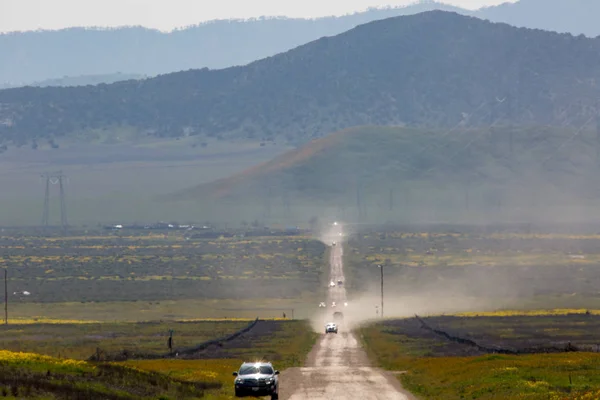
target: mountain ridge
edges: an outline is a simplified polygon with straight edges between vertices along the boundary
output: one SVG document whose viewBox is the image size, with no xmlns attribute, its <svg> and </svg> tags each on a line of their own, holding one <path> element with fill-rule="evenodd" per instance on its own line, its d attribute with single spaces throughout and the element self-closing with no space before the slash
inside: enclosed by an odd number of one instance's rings
<svg viewBox="0 0 600 400">
<path fill-rule="evenodd" d="M 109 74 L 122 71 L 151 76 L 190 69 L 208 68 L 216 69 L 245 64 L 286 51 L 325 36 L 334 36 L 365 23 L 397 16 L 414 14 L 436 9 L 451 11 L 492 21 L 509 23 L 516 26 L 577 34 L 582 33 L 592 37 L 600 35 L 600 27 L 592 16 L 600 14 L 600 3 L 593 4 L 584 0 L 521 0 L 517 3 L 483 8 L 475 11 L 467 10 L 437 2 L 416 3 L 405 7 L 373 9 L 340 17 L 326 17 L 318 19 L 270 18 L 250 20 L 216 20 L 167 33 L 141 27 L 132 27 L 109 29 L 73 28 L 51 31 L 35 31 L 0 34 L 0 51 L 6 61 L 0 65 L 0 83 L 32 82 L 66 76 Z M 567 2 L 571 5 L 565 10 Z"/>
<path fill-rule="evenodd" d="M 516 27 L 440 11 L 430 12 L 370 22 L 334 37 L 325 37 L 281 54 L 238 67 L 216 70 L 202 69 L 164 75 L 141 81 L 128 81 L 89 87 L 57 88 L 21 88 L 0 91 L 0 139 L 26 142 L 41 133 L 57 138 L 74 132 L 123 126 L 134 127 L 142 135 L 167 136 L 205 135 L 226 139 L 247 138 L 302 143 L 338 130 L 358 125 L 397 125 L 447 127 L 460 123 L 471 125 L 488 125 L 496 120 L 525 125 L 560 124 L 567 120 L 582 122 L 596 113 L 596 100 L 600 95 L 600 40 Z"/>
</svg>

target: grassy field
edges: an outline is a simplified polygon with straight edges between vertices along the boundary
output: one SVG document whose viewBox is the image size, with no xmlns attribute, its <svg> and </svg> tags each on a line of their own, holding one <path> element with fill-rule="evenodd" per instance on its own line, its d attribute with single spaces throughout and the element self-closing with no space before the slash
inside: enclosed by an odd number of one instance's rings
<svg viewBox="0 0 600 400">
<path fill-rule="evenodd" d="M 596 399 L 600 394 L 600 354 L 571 352 L 512 356 L 495 354 L 484 354 L 469 346 L 444 340 L 430 332 L 420 328 L 420 324 L 415 319 L 405 320 L 392 320 L 364 327 L 360 331 L 361 337 L 371 357 L 384 368 L 401 373 L 400 378 L 407 389 L 422 398 L 431 399 L 557 399 Z M 527 347 L 533 342 L 563 342 L 568 338 L 575 343 L 585 342 L 600 343 L 600 335 L 597 330 L 598 316 L 580 315 L 553 315 L 533 317 L 518 316 L 512 317 L 444 317 L 427 319 L 428 323 L 472 338 L 506 344 L 516 347 Z"/>
<path fill-rule="evenodd" d="M 213 382 L 186 382 L 162 375 L 109 364 L 92 364 L 79 361 L 60 359 L 29 353 L 16 353 L 0 350 L 0 396 L 11 399 L 59 399 L 69 398 L 101 400 L 157 399 L 197 399 L 205 397 L 208 389 L 215 390 L 220 386 Z"/>
<path fill-rule="evenodd" d="M 3 349 L 18 352 L 32 352 L 55 357 L 85 360 L 96 353 L 96 349 L 100 348 L 103 352 L 111 354 L 126 350 L 136 353 L 141 352 L 156 354 L 168 353 L 167 342 L 171 328 L 174 332 L 173 339 L 173 348 L 189 348 L 209 340 L 222 337 L 235 332 L 247 326 L 250 320 L 231 321 L 167 322 L 127 323 L 45 324 L 41 323 L 33 324 L 0 326 L 0 339 Z"/>
<path fill-rule="evenodd" d="M 64 320 L 133 321 L 175 319 L 281 317 L 284 313 L 298 317 L 306 316 L 316 307 L 314 298 L 324 293 L 325 246 L 319 241 L 297 236 L 214 239 L 190 239 L 182 234 L 159 235 L 146 233 L 133 236 L 117 236 L 109 232 L 98 236 L 54 237 L 16 235 L 0 237 L 0 266 L 9 269 L 10 317 L 13 321 L 47 318 Z"/>
<path fill-rule="evenodd" d="M 317 337 L 306 321 L 261 321 L 249 332 L 229 342 L 224 342 L 219 346 L 210 347 L 181 359 L 134 361 L 106 364 L 91 363 L 82 361 L 95 353 L 96 346 L 107 352 L 126 349 L 144 353 L 165 352 L 168 329 L 174 329 L 174 346 L 189 346 L 234 332 L 248 325 L 248 321 L 215 321 L 180 323 L 112 324 L 58 324 L 50 325 L 36 324 L 2 327 L 0 333 L 4 347 L 22 353 L 0 350 L 0 393 L 21 398 L 60 398 L 59 395 L 79 393 L 90 399 L 170 398 L 177 399 L 197 398 L 216 399 L 233 399 L 232 374 L 243 361 L 268 360 L 278 369 L 301 366 Z"/>
<path fill-rule="evenodd" d="M 237 370 L 242 362 L 246 361 L 261 360 L 271 361 L 276 369 L 281 370 L 291 367 L 298 367 L 303 366 L 304 361 L 316 340 L 317 336 L 305 321 L 293 321 L 285 322 L 267 321 L 241 337 L 220 347 L 215 347 L 194 355 L 189 360 L 170 360 L 166 362 L 148 361 L 132 361 L 125 363 L 146 370 L 166 373 L 170 376 L 189 381 L 221 382 L 223 386 L 219 391 L 211 392 L 215 399 L 233 399 L 232 379 L 232 372 Z"/>
</svg>

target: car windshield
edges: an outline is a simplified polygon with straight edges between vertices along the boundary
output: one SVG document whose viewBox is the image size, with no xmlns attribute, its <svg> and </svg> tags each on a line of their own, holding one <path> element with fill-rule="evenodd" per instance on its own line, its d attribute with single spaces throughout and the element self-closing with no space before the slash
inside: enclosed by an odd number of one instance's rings
<svg viewBox="0 0 600 400">
<path fill-rule="evenodd" d="M 269 366 L 264 365 L 262 366 L 249 365 L 247 366 L 243 366 L 240 368 L 239 375 L 264 374 L 273 374 L 273 369 Z"/>
</svg>

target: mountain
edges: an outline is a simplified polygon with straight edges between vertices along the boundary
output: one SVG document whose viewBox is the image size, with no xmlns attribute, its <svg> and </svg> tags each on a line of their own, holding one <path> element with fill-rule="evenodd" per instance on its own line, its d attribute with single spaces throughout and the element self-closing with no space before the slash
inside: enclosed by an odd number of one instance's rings
<svg viewBox="0 0 600 400">
<path fill-rule="evenodd" d="M 581 123 L 594 116 L 600 91 L 600 40 L 496 24 L 450 12 L 433 11 L 410 16 L 397 17 L 366 24 L 334 37 L 320 39 L 285 53 L 243 66 L 217 70 L 202 69 L 164 75 L 150 79 L 84 87 L 17 88 L 0 91 L 0 139 L 23 143 L 41 135 L 55 138 L 72 133 L 81 134 L 94 129 L 135 128 L 140 134 L 162 136 L 204 135 L 225 138 L 260 138 L 301 143 L 337 130 L 360 125 L 454 126 L 459 123 L 470 125 L 488 125 L 494 121 L 528 125 L 545 124 Z"/>
<path fill-rule="evenodd" d="M 283 52 L 326 36 L 333 36 L 372 21 L 436 10 L 450 11 L 518 26 L 587 35 L 593 37 L 600 35 L 600 28 L 595 16 L 600 14 L 600 3 L 589 0 L 522 0 L 512 3 L 471 11 L 433 1 L 423 1 L 404 7 L 376 9 L 344 16 L 313 19 L 263 18 L 248 20 L 218 20 L 165 33 L 140 27 L 125 27 L 116 29 L 74 28 L 54 31 L 17 32 L 0 35 L 0 51 L 3 61 L 0 65 L 0 81 L 16 87 L 21 82 L 32 82 L 68 76 L 112 74 L 116 71 L 131 71 L 141 75 L 151 76 L 178 71 L 207 67 L 213 69 L 245 64 Z"/>
<path fill-rule="evenodd" d="M 409 128 L 368 126 L 351 128 L 316 140 L 267 162 L 232 176 L 175 193 L 160 200 L 181 202 L 192 201 L 216 206 L 262 208 L 267 202 L 272 205 L 273 213 L 279 216 L 286 201 L 292 212 L 310 208 L 313 213 L 335 206 L 347 210 L 352 216 L 359 207 L 372 221 L 378 218 L 403 217 L 414 222 L 418 217 L 431 218 L 430 212 L 443 220 L 470 221 L 474 218 L 489 221 L 511 218 L 524 221 L 551 216 L 552 220 L 585 216 L 586 208 L 600 205 L 600 186 L 598 153 L 600 146 L 595 129 L 579 129 L 575 127 L 552 128 L 548 127 L 524 128 L 494 127 L 485 129 L 427 130 Z"/>
<path fill-rule="evenodd" d="M 595 37 L 600 36 L 600 27 L 595 16 L 600 15 L 600 2 L 591 0 L 521 0 L 515 3 L 506 3 L 496 6 L 483 8 L 476 11 L 471 15 L 481 18 L 488 19 L 494 22 L 503 22 L 515 26 L 546 30 L 577 35 L 583 34 L 589 37 Z"/>
<path fill-rule="evenodd" d="M 26 86 L 42 87 L 55 86 L 65 87 L 72 86 L 77 86 L 96 85 L 104 83 L 108 84 L 128 80 L 137 80 L 147 78 L 147 76 L 136 74 L 130 74 L 117 73 L 113 74 L 95 75 L 71 76 L 65 76 L 62 78 L 50 79 L 42 81 L 20 84 L 0 84 L 0 89 L 12 88 Z"/>
<path fill-rule="evenodd" d="M 141 27 L 126 27 L 114 29 L 74 28 L 52 31 L 14 32 L 0 35 L 0 52 L 4 61 L 0 64 L 0 82 L 27 82 L 44 80 L 62 76 L 94 75 L 109 74 L 119 71 L 131 71 L 138 74 L 151 76 L 178 71 L 207 67 L 213 69 L 245 64 L 286 51 L 322 37 L 335 35 L 371 21 L 401 15 L 414 14 L 435 9 L 451 11 L 461 11 L 460 9 L 435 2 L 427 2 L 406 7 L 376 9 L 341 17 L 329 17 L 316 19 L 264 18 L 245 20 L 216 20 L 167 33 Z"/>
</svg>

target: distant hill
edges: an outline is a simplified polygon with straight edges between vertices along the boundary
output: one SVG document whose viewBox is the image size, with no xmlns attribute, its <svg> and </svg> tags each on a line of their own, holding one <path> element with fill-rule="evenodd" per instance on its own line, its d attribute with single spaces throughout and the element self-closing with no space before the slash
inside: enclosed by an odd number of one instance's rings
<svg viewBox="0 0 600 400">
<path fill-rule="evenodd" d="M 25 86 L 44 87 L 52 86 L 61 87 L 95 85 L 103 83 L 108 84 L 128 80 L 137 80 L 147 78 L 147 76 L 136 74 L 115 73 L 115 74 L 96 75 L 70 76 L 66 76 L 62 78 L 43 80 L 45 81 L 34 82 L 19 84 L 8 84 L 0 85 L 0 89 L 12 88 Z"/>
<path fill-rule="evenodd" d="M 519 27 L 525 27 L 578 35 L 582 34 L 591 37 L 600 36 L 600 27 L 596 16 L 600 15 L 600 2 L 592 0 L 520 0 L 514 3 L 506 3 L 496 6 L 483 8 L 471 14 L 476 17 L 488 19 L 495 22 L 504 22 Z"/>
<path fill-rule="evenodd" d="M 205 135 L 226 138 L 250 138 L 301 143 L 337 130 L 359 125 L 453 126 L 459 123 L 473 126 L 488 125 L 493 121 L 530 125 L 545 124 L 580 123 L 592 117 L 600 94 L 600 40 L 513 27 L 446 12 L 434 11 L 411 16 L 399 17 L 369 23 L 332 38 L 323 38 L 285 53 L 244 66 L 212 71 L 207 69 L 175 73 L 139 81 L 128 81 L 90 87 L 56 88 L 19 88 L 0 91 L 0 140 L 24 143 L 38 136 L 52 137 L 120 126 L 135 128 L 140 134 L 160 136 Z"/>
<path fill-rule="evenodd" d="M 370 10 L 345 16 L 314 19 L 262 18 L 251 20 L 218 20 L 166 33 L 140 27 L 127 27 L 116 29 L 74 28 L 64 30 L 15 33 L 0 35 L 0 53 L 3 61 L 0 65 L 0 81 L 14 86 L 23 82 L 27 83 L 65 76 L 94 75 L 112 74 L 117 71 L 126 71 L 151 76 L 178 71 L 207 67 L 213 69 L 245 64 L 280 53 L 323 37 L 336 35 L 368 22 L 404 15 L 410 15 L 435 9 L 455 12 L 487 19 L 496 22 L 506 22 L 518 26 L 587 35 L 593 37 L 600 35 L 600 26 L 595 19 L 600 13 L 600 3 L 589 0 L 521 0 L 514 4 L 508 4 L 471 11 L 447 5 L 434 1 L 425 1 L 405 7 Z"/>
<path fill-rule="evenodd" d="M 314 141 L 265 163 L 233 176 L 178 192 L 160 200 L 185 201 L 246 206 L 254 204 L 259 208 L 268 201 L 279 216 L 285 199 L 291 203 L 292 210 L 310 207 L 316 212 L 329 206 L 340 207 L 354 216 L 360 208 L 370 219 L 406 216 L 410 220 L 435 217 L 444 220 L 470 221 L 474 218 L 488 221 L 512 218 L 523 221 L 546 217 L 556 220 L 571 220 L 585 215 L 585 207 L 600 205 L 599 152 L 600 148 L 595 129 L 534 127 L 528 128 L 493 127 L 485 129 L 435 130 L 389 127 L 358 127 L 342 131 Z"/>
<path fill-rule="evenodd" d="M 431 2 L 400 8 L 375 9 L 342 17 L 331 17 L 315 19 L 283 18 L 262 18 L 246 20 L 215 20 L 167 33 L 141 27 L 126 27 L 114 29 L 72 28 L 54 31 L 18 32 L 0 35 L 0 52 L 4 61 L 0 64 L 0 82 L 25 82 L 38 81 L 63 76 L 94 75 L 109 74 L 118 71 L 129 71 L 148 76 L 204 67 L 215 69 L 245 64 L 286 51 L 322 37 L 335 35 L 371 21 L 437 9 L 460 12 L 459 8 Z"/>
</svg>

